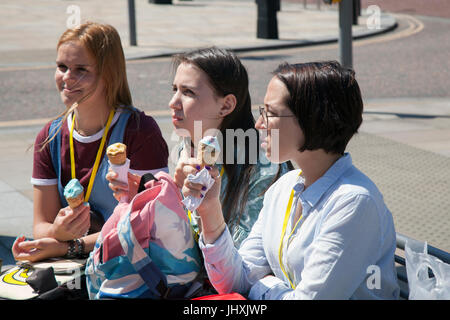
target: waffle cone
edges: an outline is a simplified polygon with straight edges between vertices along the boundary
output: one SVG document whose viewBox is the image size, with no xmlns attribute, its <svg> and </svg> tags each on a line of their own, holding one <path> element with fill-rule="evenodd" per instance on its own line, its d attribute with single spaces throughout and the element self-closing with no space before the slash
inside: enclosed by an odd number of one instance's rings
<svg viewBox="0 0 450 320">
<path fill-rule="evenodd" d="M 126 145 L 125 145 L 121 143 L 116 143 L 114 144 L 113 144 L 108 147 L 106 152 L 109 160 L 113 165 L 121 165 L 125 163 L 127 158 L 126 151 Z"/>
<path fill-rule="evenodd" d="M 82 192 L 79 196 L 72 198 L 66 198 L 67 201 L 70 207 L 70 208 L 74 209 L 83 204 L 84 200 L 84 192 Z"/>
<path fill-rule="evenodd" d="M 201 166 L 203 167 L 207 165 L 209 166 L 213 166 L 216 162 L 218 158 L 219 154 L 219 152 L 213 148 L 210 147 L 206 145 L 200 143 L 197 152 L 197 158 L 202 164 Z"/>
</svg>

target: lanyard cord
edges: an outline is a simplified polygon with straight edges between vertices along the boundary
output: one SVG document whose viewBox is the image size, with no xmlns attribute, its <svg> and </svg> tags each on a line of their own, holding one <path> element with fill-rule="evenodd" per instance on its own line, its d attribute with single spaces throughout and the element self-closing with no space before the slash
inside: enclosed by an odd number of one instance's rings
<svg viewBox="0 0 450 320">
<path fill-rule="evenodd" d="M 283 265 L 282 260 L 283 244 L 287 226 L 293 202 L 294 196 L 294 188 L 291 192 L 290 196 L 286 210 L 283 224 L 280 242 L 278 254 L 279 256 L 279 262 L 281 269 L 283 273 L 286 277 L 287 278 L 292 289 L 295 289 L 295 286 L 291 281 Z M 291 232 L 288 238 L 289 239 L 292 235 L 295 229 L 302 218 L 303 216 L 301 215 Z M 302 175 L 302 171 L 301 170 L 298 176 Z"/>
<path fill-rule="evenodd" d="M 112 120 L 115 113 L 114 110 L 111 110 L 108 119 L 102 138 L 96 157 L 91 175 L 89 181 L 88 187 L 85 196 L 85 202 L 88 202 L 93 186 L 100 162 L 101 156 L 102 155 L 107 136 Z M 76 179 L 75 166 L 74 151 L 73 134 L 75 119 L 75 114 L 73 114 L 72 123 L 70 131 L 70 149 L 71 171 L 71 175 L 72 179 Z"/>
<path fill-rule="evenodd" d="M 189 209 L 188 211 L 188 218 L 191 225 L 192 227 L 192 213 Z M 199 233 L 200 232 L 193 230 L 194 232 L 195 239 L 198 243 L 199 236 Z M 220 177 L 222 177 L 224 172 L 224 166 L 222 166 L 220 173 Z"/>
</svg>

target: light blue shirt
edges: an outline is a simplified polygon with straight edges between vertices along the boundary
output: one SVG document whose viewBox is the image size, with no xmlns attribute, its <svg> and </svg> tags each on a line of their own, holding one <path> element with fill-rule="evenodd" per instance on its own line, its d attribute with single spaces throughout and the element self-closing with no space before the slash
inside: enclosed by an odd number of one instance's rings
<svg viewBox="0 0 450 320">
<path fill-rule="evenodd" d="M 266 192 L 262 209 L 257 221 L 239 250 L 235 249 L 228 229 L 212 244 L 205 245 L 201 235 L 199 242 L 205 259 L 205 265 L 210 280 L 219 293 L 238 292 L 247 295 L 251 299 L 397 299 L 399 291 L 394 263 L 394 253 L 396 246 L 396 236 L 392 215 L 384 203 L 382 195 L 371 180 L 352 165 L 351 155 L 345 154 L 319 179 L 304 191 L 304 178 L 299 175 L 299 170 L 294 170 L 284 175 Z M 284 218 L 292 189 L 295 190 L 293 203 L 288 222 L 282 249 L 282 262 L 285 270 L 295 288 L 291 287 L 287 278 L 281 269 L 279 259 L 279 249 Z M 302 218 L 293 231 L 293 218 L 297 203 L 302 205 Z"/>
</svg>

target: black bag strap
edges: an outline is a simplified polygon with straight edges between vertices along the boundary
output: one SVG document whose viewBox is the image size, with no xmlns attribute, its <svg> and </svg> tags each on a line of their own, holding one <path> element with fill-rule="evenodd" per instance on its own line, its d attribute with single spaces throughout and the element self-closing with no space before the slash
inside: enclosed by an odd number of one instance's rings
<svg viewBox="0 0 450 320">
<path fill-rule="evenodd" d="M 145 173 L 141 178 L 138 190 L 138 194 L 139 193 L 145 190 L 145 184 L 150 181 L 154 180 L 158 181 L 158 179 L 154 177 L 155 176 L 151 173 Z"/>
</svg>

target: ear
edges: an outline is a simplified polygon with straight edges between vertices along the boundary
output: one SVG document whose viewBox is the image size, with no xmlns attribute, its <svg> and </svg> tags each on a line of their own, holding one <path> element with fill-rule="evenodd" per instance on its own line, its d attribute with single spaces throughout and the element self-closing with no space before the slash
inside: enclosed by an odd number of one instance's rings
<svg viewBox="0 0 450 320">
<path fill-rule="evenodd" d="M 237 102 L 235 95 L 231 94 L 227 94 L 223 99 L 223 104 L 221 108 L 220 107 L 219 115 L 220 117 L 224 117 L 233 112 L 236 106 Z"/>
</svg>

